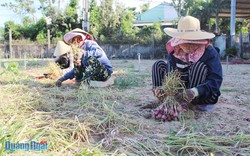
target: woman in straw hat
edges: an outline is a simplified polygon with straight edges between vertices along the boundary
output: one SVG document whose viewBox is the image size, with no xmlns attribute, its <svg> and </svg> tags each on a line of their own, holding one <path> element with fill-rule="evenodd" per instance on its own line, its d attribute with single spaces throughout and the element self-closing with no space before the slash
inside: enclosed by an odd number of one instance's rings
<svg viewBox="0 0 250 156">
<path fill-rule="evenodd" d="M 63 42 L 64 41 L 59 41 L 58 40 L 57 45 L 55 49 L 54 54 L 55 60 L 54 58 L 55 63 L 57 63 L 62 70 L 63 74 L 67 73 L 68 72 L 73 69 L 74 66 L 73 61 L 73 54 L 71 52 L 71 47 Z"/>
<path fill-rule="evenodd" d="M 83 81 L 88 83 L 90 81 L 88 80 L 101 81 L 106 81 L 111 76 L 113 69 L 112 71 L 112 66 L 104 51 L 97 43 L 94 39 L 93 36 L 86 32 L 78 28 L 71 31 L 64 35 L 64 42 L 68 44 L 72 47 L 72 52 L 74 56 L 74 69 L 73 69 L 67 73 L 57 80 L 56 85 L 60 87 L 62 84 L 62 82 L 68 79 L 72 79 L 75 78 L 77 82 L 79 82 Z"/>
<path fill-rule="evenodd" d="M 177 29 L 171 28 L 165 28 L 164 32 L 173 38 L 167 42 L 166 47 L 168 53 L 168 62 L 160 60 L 153 64 L 152 71 L 153 93 L 157 97 L 159 101 L 162 100 L 160 96 L 164 90 L 159 89 L 162 84 L 167 73 L 171 70 L 178 70 L 182 74 L 181 78 L 185 83 L 186 89 L 182 92 L 181 92 L 176 95 L 176 101 L 184 101 L 190 104 L 199 110 L 206 111 L 214 111 L 214 104 L 216 104 L 220 95 L 220 88 L 222 81 L 222 68 L 219 55 L 215 48 L 210 44 L 210 40 L 216 36 L 214 34 L 203 31 L 200 30 L 200 22 L 197 18 L 190 16 L 186 16 L 179 20 Z"/>
</svg>

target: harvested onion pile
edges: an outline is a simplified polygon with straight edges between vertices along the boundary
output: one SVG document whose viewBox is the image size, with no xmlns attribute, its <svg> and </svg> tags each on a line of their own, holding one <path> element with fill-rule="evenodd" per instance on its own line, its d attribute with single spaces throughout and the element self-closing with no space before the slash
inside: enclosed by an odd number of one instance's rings
<svg viewBox="0 0 250 156">
<path fill-rule="evenodd" d="M 154 115 L 156 120 L 165 121 L 173 121 L 171 120 L 177 121 L 181 118 L 180 117 L 181 114 L 186 112 L 186 110 L 180 103 L 176 101 L 175 96 L 178 92 L 182 92 L 185 88 L 184 82 L 181 80 L 181 76 L 179 72 L 177 71 L 171 71 L 166 75 L 165 80 L 162 87 L 161 87 L 157 89 L 161 89 L 163 92 L 161 95 L 162 98 L 163 96 L 163 103 L 155 110 L 153 112 Z"/>
<path fill-rule="evenodd" d="M 58 65 L 54 63 L 50 62 L 48 65 L 48 69 L 46 70 L 48 70 L 48 74 L 46 74 L 50 77 L 48 78 L 55 79 L 56 79 L 62 75 L 62 71 Z"/>
</svg>

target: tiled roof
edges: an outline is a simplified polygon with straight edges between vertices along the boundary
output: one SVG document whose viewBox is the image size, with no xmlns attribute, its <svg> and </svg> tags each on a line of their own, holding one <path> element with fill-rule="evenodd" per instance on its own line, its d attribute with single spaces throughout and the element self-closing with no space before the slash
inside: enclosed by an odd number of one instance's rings
<svg viewBox="0 0 250 156">
<path fill-rule="evenodd" d="M 250 18 L 250 0 L 236 0 L 236 17 L 239 18 Z M 226 9 L 225 9 L 221 11 L 220 10 L 219 17 L 230 17 L 231 15 L 231 6 L 228 7 L 230 8 Z M 231 0 L 227 0 L 229 1 L 229 4 L 232 4 L 230 3 L 231 1 Z"/>
</svg>

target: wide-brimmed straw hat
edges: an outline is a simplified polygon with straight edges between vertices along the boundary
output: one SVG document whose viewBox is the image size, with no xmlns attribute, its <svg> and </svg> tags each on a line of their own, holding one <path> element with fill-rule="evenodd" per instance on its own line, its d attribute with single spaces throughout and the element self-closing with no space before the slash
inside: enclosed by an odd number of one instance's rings
<svg viewBox="0 0 250 156">
<path fill-rule="evenodd" d="M 200 26 L 200 22 L 197 18 L 190 16 L 185 16 L 180 19 L 178 23 L 178 27 L 177 29 L 173 28 L 165 28 L 164 31 L 166 34 L 172 37 L 181 39 L 190 40 L 194 40 L 211 39 L 215 37 L 216 36 L 212 33 L 206 32 L 205 31 L 201 31 Z"/>
<path fill-rule="evenodd" d="M 62 41 L 58 41 L 57 44 L 57 45 L 54 52 L 54 56 L 60 56 L 69 52 L 70 52 L 71 48 L 70 46 L 66 44 Z"/>
<path fill-rule="evenodd" d="M 81 29 L 77 28 L 69 32 L 64 35 L 64 42 L 68 44 L 70 44 L 70 43 L 74 37 L 79 36 L 81 36 L 83 40 L 86 39 L 90 40 L 94 40 L 94 37 L 92 35 L 85 31 Z"/>
</svg>

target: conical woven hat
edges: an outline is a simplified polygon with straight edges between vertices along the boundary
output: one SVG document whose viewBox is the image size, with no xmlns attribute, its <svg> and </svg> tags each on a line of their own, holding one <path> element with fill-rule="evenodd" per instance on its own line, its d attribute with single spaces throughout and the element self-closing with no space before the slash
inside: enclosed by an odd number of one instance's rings
<svg viewBox="0 0 250 156">
<path fill-rule="evenodd" d="M 68 52 L 70 52 L 71 48 L 70 46 L 66 44 L 62 41 L 58 41 L 57 44 L 57 45 L 54 52 L 54 56 L 60 56 Z"/>
</svg>

